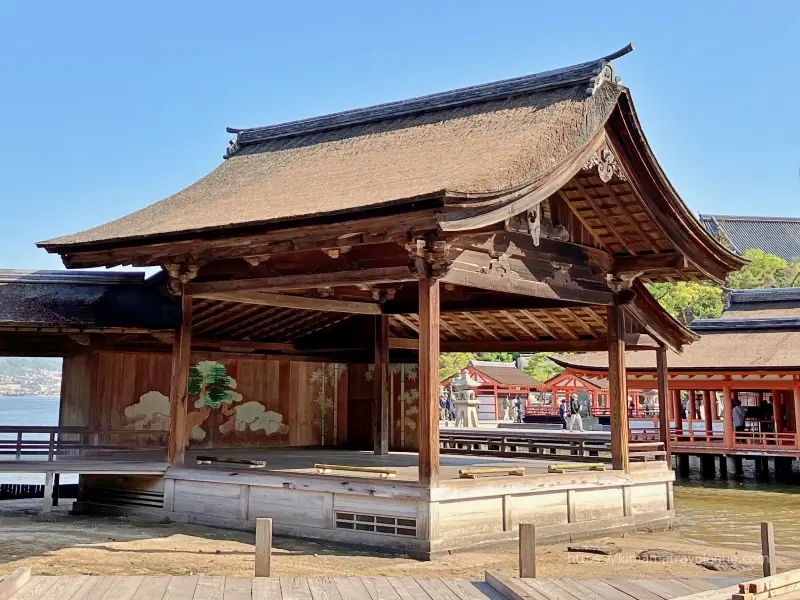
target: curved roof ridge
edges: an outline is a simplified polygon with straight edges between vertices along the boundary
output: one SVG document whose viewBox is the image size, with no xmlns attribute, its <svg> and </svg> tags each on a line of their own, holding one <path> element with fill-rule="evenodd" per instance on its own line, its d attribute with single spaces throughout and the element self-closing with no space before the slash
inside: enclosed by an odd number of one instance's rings
<svg viewBox="0 0 800 600">
<path fill-rule="evenodd" d="M 525 94 L 587 83 L 587 94 L 591 96 L 603 81 L 615 81 L 611 60 L 626 55 L 634 49 L 631 43 L 620 50 L 602 58 L 578 64 L 529 75 L 396 101 L 268 126 L 241 129 L 228 127 L 227 132 L 237 134 L 236 140 L 230 143 L 225 158 L 235 155 L 244 146 L 289 137 L 333 130 L 363 124 L 502 99 L 519 94 Z"/>
</svg>

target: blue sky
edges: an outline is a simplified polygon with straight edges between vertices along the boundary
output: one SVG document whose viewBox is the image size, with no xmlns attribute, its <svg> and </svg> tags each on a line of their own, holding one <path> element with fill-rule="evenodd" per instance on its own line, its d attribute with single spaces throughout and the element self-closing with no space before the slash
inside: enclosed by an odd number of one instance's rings
<svg viewBox="0 0 800 600">
<path fill-rule="evenodd" d="M 671 180 L 693 211 L 800 217 L 800 2 L 433 2 L 305 2 L 51 1 L 0 2 L 0 177 L 0 268 L 61 268 L 60 259 L 35 248 L 36 241 L 88 228 L 150 204 L 188 185 L 220 163 L 229 136 L 224 127 L 264 125 L 536 72 L 601 57 L 633 41 L 638 50 L 617 62 L 617 70 L 631 90 L 646 134 Z"/>
</svg>

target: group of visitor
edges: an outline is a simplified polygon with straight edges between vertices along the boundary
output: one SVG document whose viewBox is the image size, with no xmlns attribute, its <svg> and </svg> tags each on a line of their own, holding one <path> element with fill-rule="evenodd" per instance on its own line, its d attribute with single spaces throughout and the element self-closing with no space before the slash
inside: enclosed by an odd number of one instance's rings
<svg viewBox="0 0 800 600">
<path fill-rule="evenodd" d="M 577 431 L 584 432 L 581 414 L 580 413 L 580 403 L 577 394 L 572 394 L 568 406 L 566 399 L 562 399 L 559 408 L 559 414 L 562 424 L 562 430 L 573 431 L 577 426 Z"/>
</svg>

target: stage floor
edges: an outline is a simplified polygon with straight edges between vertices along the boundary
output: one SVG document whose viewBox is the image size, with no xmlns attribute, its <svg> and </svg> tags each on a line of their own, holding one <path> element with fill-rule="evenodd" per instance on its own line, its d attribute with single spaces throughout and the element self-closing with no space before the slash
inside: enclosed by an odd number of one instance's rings
<svg viewBox="0 0 800 600">
<path fill-rule="evenodd" d="M 393 481 L 418 482 L 418 454 L 408 452 L 393 452 L 387 455 L 376 455 L 369 451 L 262 448 L 258 449 L 215 449 L 188 451 L 182 468 L 204 472 L 227 471 L 242 471 L 252 475 L 277 472 L 313 475 L 317 473 L 316 464 L 325 464 L 345 466 L 390 468 L 398 471 Z M 42 460 L 10 460 L 0 461 L 0 472 L 25 472 L 149 474 L 164 474 L 170 465 L 159 459 L 161 454 L 148 451 L 132 452 L 87 457 L 61 456 L 52 461 Z M 480 467 L 502 467 L 525 466 L 525 476 L 546 474 L 550 465 L 561 464 L 576 465 L 575 461 L 559 460 L 557 454 L 550 458 L 511 458 L 442 454 L 440 458 L 440 480 L 458 480 L 460 469 Z M 208 456 L 266 461 L 266 468 L 251 468 L 228 463 L 197 464 L 197 456 Z M 380 479 L 380 474 L 342 471 L 330 474 L 351 478 Z M 597 462 L 587 459 L 586 463 Z"/>
</svg>

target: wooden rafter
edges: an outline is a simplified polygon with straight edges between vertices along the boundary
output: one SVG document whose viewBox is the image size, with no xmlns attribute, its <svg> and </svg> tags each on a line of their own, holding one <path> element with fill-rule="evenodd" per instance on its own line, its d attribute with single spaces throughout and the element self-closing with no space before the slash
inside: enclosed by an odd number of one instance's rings
<svg viewBox="0 0 800 600">
<path fill-rule="evenodd" d="M 610 197 L 616 204 L 619 208 L 630 220 L 635 226 L 634 228 L 640 238 L 646 245 L 650 247 L 653 252 L 657 254 L 661 252 L 661 249 L 644 230 L 643 226 L 637 221 L 627 205 L 624 201 L 613 188 L 612 184 L 610 182 L 605 185 L 605 189 L 608 193 Z"/>
<path fill-rule="evenodd" d="M 612 221 L 613 216 L 609 211 L 606 213 L 602 210 L 594 198 L 590 195 L 589 191 L 584 187 L 576 177 L 571 182 L 578 190 L 582 195 L 581 199 L 588 203 L 598 216 L 605 214 L 605 225 L 621 245 L 629 254 L 633 255 L 637 254 L 634 248 L 627 243 L 625 235 L 620 233 Z"/>
<path fill-rule="evenodd" d="M 546 334 L 555 339 L 558 339 L 560 336 L 555 333 L 551 328 L 539 319 L 529 311 L 525 310 L 520 310 L 520 313 L 537 326 L 547 333 Z"/>
<path fill-rule="evenodd" d="M 559 309 L 562 315 L 563 314 L 576 323 L 587 333 L 594 338 L 598 337 L 595 331 L 585 323 L 583 319 L 574 311 L 566 309 Z"/>
<path fill-rule="evenodd" d="M 600 247 L 607 252 L 612 252 L 604 240 L 602 235 L 595 229 L 581 213 L 579 208 L 573 204 L 573 202 L 566 194 L 563 190 L 559 190 L 558 195 L 569 209 L 597 242 Z"/>
<path fill-rule="evenodd" d="M 490 312 L 485 312 L 480 315 L 490 321 L 494 325 L 499 328 L 506 333 L 508 337 L 516 340 L 520 338 L 513 332 L 492 313 Z"/>
<path fill-rule="evenodd" d="M 476 327 L 484 332 L 492 338 L 498 340 L 502 338 L 498 335 L 490 329 L 479 319 L 473 314 L 468 312 L 459 313 L 473 323 Z"/>
<path fill-rule="evenodd" d="M 406 327 L 411 330 L 418 335 L 419 334 L 419 330 L 418 326 L 411 322 L 407 316 L 397 314 L 393 315 L 396 320 Z"/>
<path fill-rule="evenodd" d="M 512 313 L 504 310 L 500 313 L 512 322 L 512 323 L 525 333 L 525 334 L 534 339 L 539 339 L 539 336 L 529 327 L 525 324 Z"/>
<path fill-rule="evenodd" d="M 307 310 L 316 310 L 357 314 L 377 315 L 381 314 L 381 308 L 377 303 L 314 298 L 284 294 L 276 294 L 253 291 L 241 291 L 237 292 L 221 292 L 200 294 L 204 298 L 231 302 Z"/>
</svg>

